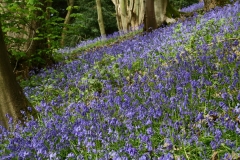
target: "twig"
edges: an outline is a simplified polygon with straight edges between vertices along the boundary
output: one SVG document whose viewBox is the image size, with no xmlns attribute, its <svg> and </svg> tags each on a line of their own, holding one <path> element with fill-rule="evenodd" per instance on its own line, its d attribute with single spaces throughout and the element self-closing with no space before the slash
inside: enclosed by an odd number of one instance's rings
<svg viewBox="0 0 240 160">
<path fill-rule="evenodd" d="M 33 31 L 32 39 L 30 44 L 28 48 L 25 52 L 27 53 L 32 45 L 33 41 L 33 38 L 35 34 L 35 31 Z"/>
<path fill-rule="evenodd" d="M 217 43 L 222 42 L 229 40 L 239 40 L 239 38 L 228 38 L 230 39 L 225 39 L 218 41 L 217 42 Z M 215 43 L 208 43 L 210 44 L 206 44 L 209 46 L 213 45 Z"/>
<path fill-rule="evenodd" d="M 13 70 L 13 72 L 15 72 L 18 62 L 18 61 L 17 59 L 15 66 Z"/>
</svg>

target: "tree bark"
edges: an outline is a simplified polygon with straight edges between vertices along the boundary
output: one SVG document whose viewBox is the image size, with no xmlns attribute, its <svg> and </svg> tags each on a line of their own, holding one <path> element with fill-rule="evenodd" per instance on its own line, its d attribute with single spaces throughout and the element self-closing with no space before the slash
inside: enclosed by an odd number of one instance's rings
<svg viewBox="0 0 240 160">
<path fill-rule="evenodd" d="M 216 7 L 216 0 L 204 0 L 204 7 L 205 11 L 208 11 Z"/>
<path fill-rule="evenodd" d="M 154 7 L 155 11 L 156 21 L 158 27 L 162 25 L 165 20 L 166 22 L 166 17 L 167 19 L 166 14 L 167 10 L 168 0 L 154 0 Z"/>
<path fill-rule="evenodd" d="M 129 30 L 128 25 L 128 21 L 129 21 L 127 13 L 127 1 L 125 0 L 120 0 L 121 15 L 121 19 L 123 31 L 126 32 Z"/>
<path fill-rule="evenodd" d="M 145 4 L 144 1 L 146 0 L 112 0 L 113 4 L 114 2 L 116 13 L 116 18 L 119 31 L 122 31 L 126 32 L 131 29 L 136 30 L 134 29 L 138 29 L 140 25 L 144 23 Z"/>
<path fill-rule="evenodd" d="M 205 11 L 208 11 L 216 7 L 217 6 L 221 6 L 221 7 L 231 2 L 229 1 L 231 0 L 204 0 L 204 7 Z"/>
<path fill-rule="evenodd" d="M 30 5 L 25 1 L 20 1 L 16 4 L 19 8 L 15 10 L 17 11 L 8 10 L 8 6 L 17 2 L 1 3 L 5 0 L 0 0 L 0 4 L 1 8 L 0 9 L 2 13 L 6 12 L 7 17 L 2 17 L 2 24 L 8 25 L 8 27 L 13 27 L 17 28 L 17 31 L 7 32 L 6 37 L 11 40 L 11 43 L 6 44 L 7 49 L 11 53 L 18 52 L 23 54 L 17 54 L 18 57 L 12 56 L 11 62 L 13 62 L 15 74 L 24 78 L 28 77 L 29 68 L 34 67 L 34 68 L 38 67 L 42 67 L 48 64 L 52 64 L 54 61 L 51 55 L 44 51 L 40 53 L 40 50 L 49 50 L 50 46 L 50 38 L 46 36 L 51 33 L 45 25 L 45 20 L 50 19 L 50 8 L 53 0 L 43 0 L 35 1 L 36 3 Z M 40 10 L 32 9 L 32 6 L 40 8 Z M 44 19 L 41 17 L 45 15 Z M 13 26 L 9 26 L 10 23 Z M 29 61 L 33 59 L 35 61 Z M 30 19 L 27 18 L 29 15 Z M 8 15 L 12 15 L 11 17 Z"/>
<path fill-rule="evenodd" d="M 21 111 L 25 111 L 27 116 L 28 115 L 32 114 L 36 116 L 36 111 L 31 106 L 31 105 L 26 98 L 21 88 L 16 80 L 16 78 L 12 71 L 13 71 L 10 62 L 5 44 L 1 24 L 1 20 L 0 23 L 0 125 L 2 125 L 7 128 L 8 128 L 8 120 L 5 115 L 8 114 L 13 118 L 14 122 L 18 121 L 16 120 L 20 120 L 23 122 L 25 117 L 21 114 Z M 31 114 L 28 109 L 29 106 L 32 110 L 32 111 Z"/>
<path fill-rule="evenodd" d="M 70 18 L 72 18 L 70 16 L 72 12 L 74 4 L 74 0 L 67 0 L 68 6 L 68 11 L 64 21 L 64 25 L 61 37 L 61 46 L 64 47 L 65 45 L 65 40 L 67 28 L 67 24 L 71 23 L 70 22 Z"/>
<path fill-rule="evenodd" d="M 47 0 L 46 3 L 46 20 L 49 20 L 51 16 L 50 9 L 51 6 L 52 8 L 52 0 Z M 48 36 L 47 41 L 49 50 L 51 47 L 50 43 L 51 41 L 51 40 Z"/>
<path fill-rule="evenodd" d="M 167 0 L 116 0 L 112 0 L 115 6 L 116 13 L 116 17 L 119 31 L 122 31 L 126 32 L 127 30 L 134 29 L 138 29 L 138 28 L 141 24 L 145 24 L 145 29 L 148 29 L 150 26 L 153 30 L 154 29 L 161 26 L 164 22 L 168 23 L 172 23 L 176 20 L 172 18 L 178 17 L 180 16 L 179 11 L 178 11 L 171 6 L 170 5 Z"/>
<path fill-rule="evenodd" d="M 146 3 L 146 11 L 145 20 L 144 27 L 145 29 L 143 30 L 150 32 L 155 29 L 157 28 L 157 26 L 155 14 L 154 4 L 154 0 L 147 0 Z"/>
<path fill-rule="evenodd" d="M 98 22 L 100 30 L 101 36 L 105 39 L 106 38 L 106 34 L 104 24 L 103 17 L 102 13 L 101 0 L 96 0 L 97 11 L 98 15 Z"/>
</svg>

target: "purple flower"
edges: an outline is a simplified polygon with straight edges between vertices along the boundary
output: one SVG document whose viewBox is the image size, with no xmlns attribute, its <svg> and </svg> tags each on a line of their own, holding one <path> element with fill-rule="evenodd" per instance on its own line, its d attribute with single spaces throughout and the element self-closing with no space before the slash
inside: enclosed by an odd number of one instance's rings
<svg viewBox="0 0 240 160">
<path fill-rule="evenodd" d="M 173 149 L 173 145 L 172 141 L 168 138 L 167 137 L 164 141 L 164 143 L 163 147 L 164 147 L 168 150 L 172 150 Z"/>
<path fill-rule="evenodd" d="M 233 159 L 231 155 L 232 154 L 226 153 L 225 152 L 223 159 L 226 160 L 232 160 Z"/>
<path fill-rule="evenodd" d="M 227 100 L 228 96 L 229 98 L 228 93 L 225 92 L 221 94 L 221 97 L 225 100 Z"/>
<path fill-rule="evenodd" d="M 74 153 L 69 153 L 67 156 L 67 158 L 71 158 L 75 157 Z"/>
<path fill-rule="evenodd" d="M 133 156 L 131 157 L 137 156 L 137 149 L 131 146 L 131 145 L 127 145 L 129 146 L 125 148 L 126 152 L 131 156 Z"/>
<path fill-rule="evenodd" d="M 221 130 L 217 129 L 216 128 L 215 135 L 215 141 L 220 141 L 220 139 L 222 135 L 222 134 Z"/>
<path fill-rule="evenodd" d="M 196 121 L 199 121 L 204 119 L 203 113 L 201 112 L 199 112 L 197 116 Z"/>
<path fill-rule="evenodd" d="M 147 130 L 147 134 L 150 135 L 154 134 L 153 133 L 153 131 L 151 127 L 150 126 Z"/>
<path fill-rule="evenodd" d="M 215 150 L 220 146 L 219 142 L 218 142 L 214 140 L 213 139 L 210 143 L 212 149 Z"/>
<path fill-rule="evenodd" d="M 166 154 L 165 154 L 158 159 L 159 160 L 174 160 L 174 156 L 170 153 Z"/>
<path fill-rule="evenodd" d="M 237 100 L 240 101 L 240 91 L 237 96 Z"/>
</svg>

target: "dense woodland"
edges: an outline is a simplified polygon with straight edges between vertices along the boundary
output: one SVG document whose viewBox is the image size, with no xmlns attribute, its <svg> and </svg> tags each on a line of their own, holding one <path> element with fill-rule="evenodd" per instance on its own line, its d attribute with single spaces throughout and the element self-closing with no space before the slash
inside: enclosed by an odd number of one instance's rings
<svg viewBox="0 0 240 160">
<path fill-rule="evenodd" d="M 53 0 L 0 0 L 0 155 L 0 159 L 137 159 L 145 160 L 152 159 L 177 159 L 240 159 L 240 154 L 240 55 L 239 40 L 240 36 L 240 2 L 235 0 L 179 0 Z"/>
</svg>

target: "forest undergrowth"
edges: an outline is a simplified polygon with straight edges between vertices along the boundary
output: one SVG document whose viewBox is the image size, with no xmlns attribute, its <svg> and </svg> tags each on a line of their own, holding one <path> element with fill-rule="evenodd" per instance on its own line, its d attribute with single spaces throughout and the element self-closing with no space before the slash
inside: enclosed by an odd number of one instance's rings
<svg viewBox="0 0 240 160">
<path fill-rule="evenodd" d="M 137 34 L 133 38 L 85 52 L 81 55 L 81 44 L 73 49 L 69 48 L 61 49 L 63 63 L 47 69 L 43 69 L 37 74 L 31 72 L 31 78 L 21 82 L 26 95 L 40 114 L 37 120 L 29 119 L 24 126 L 11 126 L 9 131 L 2 129 L 0 136 L 0 159 L 93 159 L 112 160 L 138 159 L 142 160 L 205 159 L 240 159 L 240 80 L 239 76 L 240 62 L 240 2 L 222 8 L 218 7 L 204 14 L 194 13 L 193 17 L 175 23 L 147 34 Z M 196 4 L 184 9 L 192 11 L 201 8 L 202 4 Z M 82 43 L 98 43 L 96 40 Z M 73 51 L 76 59 L 71 59 Z"/>
</svg>

